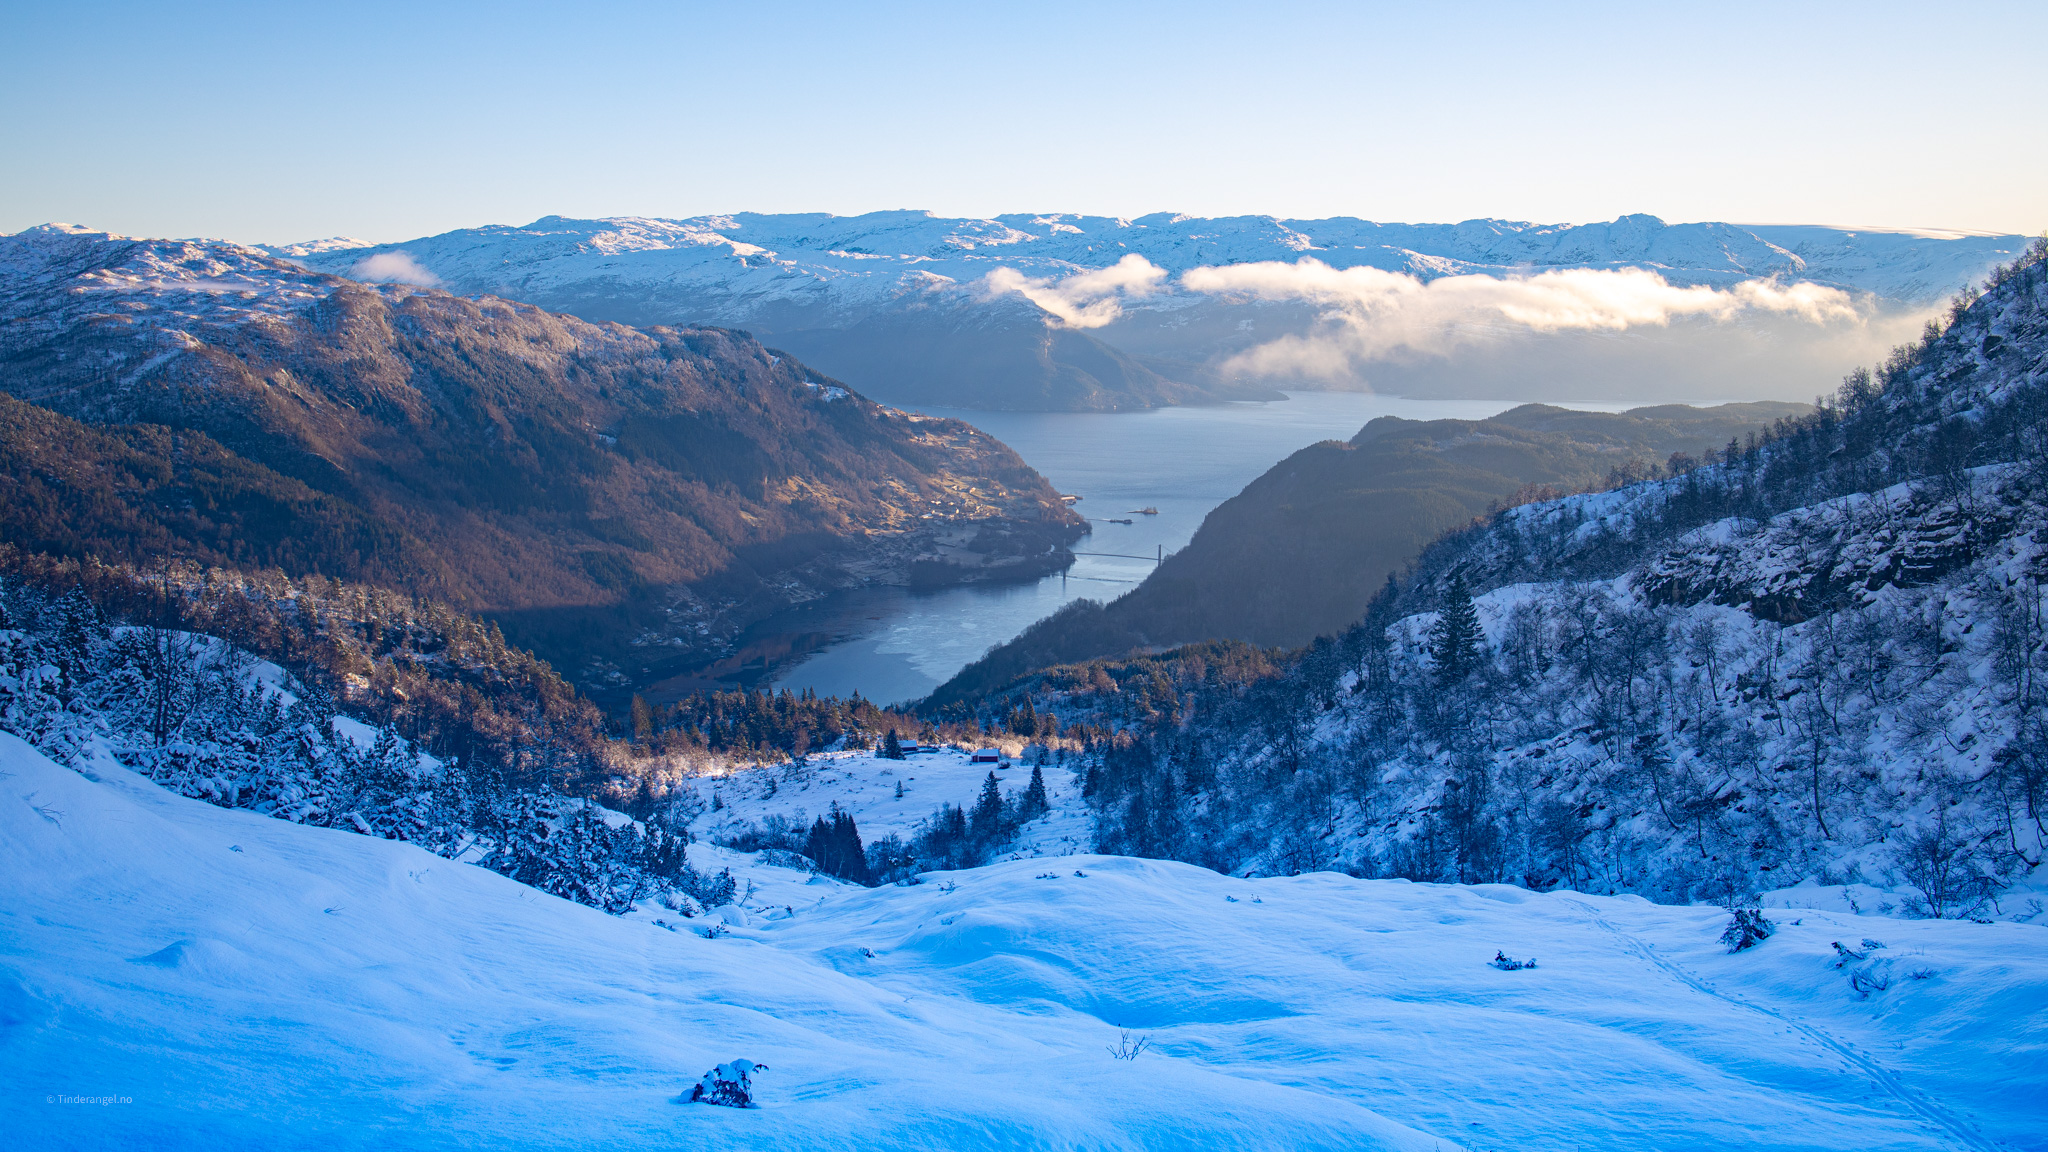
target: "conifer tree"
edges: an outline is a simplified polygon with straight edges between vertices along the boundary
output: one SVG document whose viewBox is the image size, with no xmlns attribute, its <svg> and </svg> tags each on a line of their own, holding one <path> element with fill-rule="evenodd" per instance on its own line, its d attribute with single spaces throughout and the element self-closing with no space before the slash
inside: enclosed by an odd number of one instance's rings
<svg viewBox="0 0 2048 1152">
<path fill-rule="evenodd" d="M 1014 734 L 1028 737 L 1035 736 L 1037 729 L 1037 719 L 1034 706 L 1030 697 L 1026 696 L 1021 707 L 1011 717 L 1010 726 Z"/>
<path fill-rule="evenodd" d="M 868 879 L 865 849 L 854 819 L 850 813 L 834 809 L 833 835 L 834 845 L 837 855 L 835 874 L 844 879 L 858 883 L 866 883 Z"/>
<path fill-rule="evenodd" d="M 868 876 L 865 851 L 854 818 L 834 804 L 829 819 L 821 816 L 814 823 L 809 833 L 804 853 L 823 873 L 859 883 L 866 883 Z"/>
<path fill-rule="evenodd" d="M 997 776 L 992 770 L 985 780 L 979 797 L 971 814 L 973 832 L 976 838 L 986 841 L 996 839 L 1001 833 L 1003 821 L 1003 799 Z"/>
<path fill-rule="evenodd" d="M 1049 811 L 1049 801 L 1042 773 L 1042 765 L 1035 763 L 1029 784 L 1019 804 L 1019 818 L 1027 821 L 1043 815 Z"/>
<path fill-rule="evenodd" d="M 1470 592 L 1463 575 L 1454 575 L 1444 597 L 1444 606 L 1428 637 L 1430 657 L 1440 680 L 1445 683 L 1454 683 L 1462 680 L 1478 668 L 1484 644 L 1484 636 Z"/>
<path fill-rule="evenodd" d="M 902 760 L 906 758 L 896 729 L 892 727 L 887 730 L 881 750 L 882 757 L 893 760 Z"/>
<path fill-rule="evenodd" d="M 809 832 L 803 854 L 822 872 L 831 873 L 830 863 L 833 853 L 832 832 L 824 817 L 820 816 L 814 822 Z"/>
</svg>

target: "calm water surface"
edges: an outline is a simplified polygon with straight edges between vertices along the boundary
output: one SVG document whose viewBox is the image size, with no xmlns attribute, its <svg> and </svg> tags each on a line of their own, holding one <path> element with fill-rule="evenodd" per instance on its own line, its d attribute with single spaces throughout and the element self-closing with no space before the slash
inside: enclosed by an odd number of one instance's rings
<svg viewBox="0 0 2048 1152">
<path fill-rule="evenodd" d="M 1146 577 L 1160 552 L 1171 553 L 1187 543 L 1208 512 L 1290 453 L 1324 439 L 1348 439 L 1372 418 L 1389 415 L 1421 420 L 1486 418 L 1514 406 L 1516 402 L 1428 400 L 1349 393 L 1302 392 L 1285 401 L 1155 409 L 1128 413 L 1001 413 L 932 408 L 925 413 L 964 419 L 1010 445 L 1060 491 L 1083 497 L 1075 507 L 1091 520 L 1092 532 L 1073 545 L 1079 559 L 1065 575 L 999 588 L 958 588 L 915 594 L 903 589 L 868 589 L 826 598 L 767 621 L 750 632 L 750 640 L 785 643 L 794 654 L 767 677 L 775 687 L 893 702 L 921 698 L 991 647 L 1006 641 L 1073 598 L 1113 599 Z M 1151 506 L 1158 515 L 1137 514 Z"/>
</svg>

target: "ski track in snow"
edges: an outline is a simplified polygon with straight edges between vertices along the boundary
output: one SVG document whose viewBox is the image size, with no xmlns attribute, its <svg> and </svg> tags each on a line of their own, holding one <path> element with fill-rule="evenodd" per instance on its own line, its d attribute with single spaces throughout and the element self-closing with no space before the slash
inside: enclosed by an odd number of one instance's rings
<svg viewBox="0 0 2048 1152">
<path fill-rule="evenodd" d="M 1567 899 L 1594 924 L 1613 936 L 1626 950 L 1702 994 L 1767 1017 L 1789 1027 L 1817 1045 L 1857 1067 L 1898 1102 L 1956 1140 L 1961 1146 L 1981 1152 L 2003 1152 L 2004 1146 L 1985 1139 L 1966 1122 L 1918 1090 L 1905 1083 L 1897 1073 L 1821 1029 L 1766 1006 L 1722 992 L 1675 963 L 1668 961 L 1635 937 L 1614 925 L 1584 900 Z"/>
</svg>

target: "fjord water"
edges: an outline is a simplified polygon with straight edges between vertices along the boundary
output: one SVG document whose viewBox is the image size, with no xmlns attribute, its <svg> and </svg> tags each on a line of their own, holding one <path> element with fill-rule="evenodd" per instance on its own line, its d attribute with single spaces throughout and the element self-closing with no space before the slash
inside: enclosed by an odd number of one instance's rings
<svg viewBox="0 0 2048 1152">
<path fill-rule="evenodd" d="M 1414 399 L 1361 393 L 1297 392 L 1285 400 L 1109 413 L 992 412 L 931 408 L 923 412 L 966 420 L 1010 445 L 1061 492 L 1083 497 L 1075 507 L 1090 519 L 1092 532 L 1073 545 L 1078 559 L 1067 573 L 1020 585 L 951 588 L 922 594 L 899 588 L 868 589 L 831 596 L 769 619 L 751 630 L 743 643 L 764 655 L 752 682 L 845 697 L 853 692 L 884 703 L 922 698 L 968 663 L 1074 598 L 1114 599 L 1143 579 L 1160 555 L 1185 546 L 1208 512 L 1290 453 L 1320 440 L 1349 438 L 1371 419 L 1389 415 L 1421 420 L 1486 418 L 1514 406 L 1514 401 Z"/>
</svg>

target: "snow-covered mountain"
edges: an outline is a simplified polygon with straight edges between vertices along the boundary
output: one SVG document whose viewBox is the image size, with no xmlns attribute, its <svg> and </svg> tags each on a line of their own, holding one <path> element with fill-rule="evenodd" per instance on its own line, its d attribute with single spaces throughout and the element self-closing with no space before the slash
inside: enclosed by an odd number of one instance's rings
<svg viewBox="0 0 2048 1152">
<path fill-rule="evenodd" d="M 1245 359 L 1248 352 L 1314 338 L 1335 312 L 1325 283 L 1276 289 L 1271 268 L 1398 276 L 1378 284 L 1523 280 L 1545 273 L 1637 275 L 1577 285 L 1629 295 L 1647 285 L 1726 292 L 1789 284 L 1836 292 L 1836 313 L 1860 309 L 1856 330 L 1881 315 L 1927 307 L 2023 247 L 2024 237 L 1791 226 L 1671 225 L 1645 215 L 1586 225 L 1542 225 L 1496 220 L 1433 225 L 1243 217 L 1207 219 L 1161 214 L 1129 219 L 1052 214 L 952 220 L 921 212 L 885 212 L 845 218 L 819 214 L 539 220 L 524 226 L 487 226 L 378 246 L 337 239 L 269 249 L 310 266 L 366 279 L 408 281 L 516 299 L 589 318 L 638 324 L 704 322 L 746 327 L 889 402 L 1000 409 L 1114 409 L 1261 396 L 1287 380 L 1440 392 L 1443 382 L 1416 378 L 1411 356 L 1377 357 L 1372 373 L 1325 356 L 1279 365 Z M 1708 394 L 1684 367 L 1704 357 L 1755 378 L 1748 389 L 1762 399 L 1778 380 L 1797 382 L 1790 395 L 1808 395 L 1797 353 L 1847 338 L 1860 350 L 1811 349 L 1837 373 L 1874 337 L 1801 325 L 1717 322 L 1705 353 L 1694 323 L 1673 338 L 1661 308 L 1604 310 L 1592 329 L 1638 328 L 1633 344 L 1556 338 L 1494 351 L 1507 365 L 1456 362 L 1444 369 L 1453 386 L 1531 398 L 1592 395 L 1602 375 L 1626 379 L 1641 399 L 1644 377 L 1663 378 L 1670 398 Z M 1528 309 L 1435 309 L 1423 325 L 1466 343 L 1481 331 L 1519 332 Z M 1263 291 L 1224 290 L 1215 269 L 1266 269 Z M 1431 339 L 1422 359 L 1434 365 L 1444 339 Z M 1377 328 L 1415 333 L 1379 314 Z M 1567 361 L 1533 371 L 1533 359 Z"/>
<path fill-rule="evenodd" d="M 1059 277 L 1106 268 L 1135 253 L 1173 277 L 1199 267 L 1314 258 L 1334 268 L 1368 267 L 1432 278 L 1567 268 L 1649 268 L 1676 284 L 1725 286 L 1756 278 L 1802 279 L 1905 304 L 1936 303 L 2024 245 L 2025 237 L 1949 232 L 1713 223 L 1668 224 L 1650 215 L 1630 215 L 1605 223 L 1549 225 L 1491 219 L 1449 224 L 1389 224 L 1349 218 L 1286 220 L 1263 216 L 1200 218 L 1162 213 L 1131 219 L 1053 214 L 964 219 L 901 210 L 841 218 L 825 214 L 734 214 L 675 219 L 622 217 L 587 220 L 547 217 L 524 226 L 486 226 L 378 246 L 337 239 L 269 249 L 326 270 L 343 271 L 383 257 L 382 272 L 397 279 L 412 265 L 454 290 L 566 302 L 632 295 L 651 305 L 693 306 L 711 323 L 787 325 L 782 309 L 809 315 L 813 325 L 840 324 L 935 288 L 972 286 L 1001 267 L 1032 277 Z"/>
<path fill-rule="evenodd" d="M 1133 1149 L 1782 1148 L 2039 1149 L 2048 1084 L 2033 1036 L 2048 978 L 2032 926 L 1896 921 L 1797 907 L 1774 911 L 1777 935 L 1733 956 L 1718 943 L 1726 912 L 1608 897 L 1358 880 L 1331 874 L 1249 881 L 1170 862 L 1091 856 L 1019 861 L 872 890 L 740 862 L 749 897 L 707 932 L 657 905 L 612 917 L 406 844 L 223 809 L 175 795 L 117 766 L 63 767 L 0 734 L 0 916 L 9 943 L 0 959 L 0 1118 L 14 1145 L 39 1149 L 349 1147 L 948 1149 L 984 1145 Z M 762 1063 L 752 1110 L 688 1104 L 688 1086 L 714 1064 L 738 1057 Z M 1500 951 L 1537 966 L 1507 972 L 1488 963 Z M 1149 1043 L 1129 1061 L 1112 1055 L 1125 1041 Z"/>
<path fill-rule="evenodd" d="M 965 424 L 891 411 L 741 334 L 713 328 L 636 328 L 594 323 L 493 297 L 465 297 L 411 284 L 364 284 L 227 242 L 133 238 L 55 224 L 0 239 L 0 520 L 10 542 L 30 551 L 150 563 L 172 555 L 202 563 L 359 579 L 495 613 L 538 629 L 522 638 L 585 680 L 665 677 L 653 664 L 716 660 L 745 626 L 781 605 L 862 583 L 1040 575 L 1059 560 L 1048 546 L 1077 536 L 1082 523 L 1014 453 Z M 633 621 L 608 611 L 629 602 L 660 607 Z M 606 619 L 559 622 L 592 607 Z"/>
<path fill-rule="evenodd" d="M 674 890 L 706 882 L 655 829 L 678 818 L 715 842 L 771 820 L 850 812 L 871 838 L 906 835 L 934 803 L 964 805 L 988 769 L 950 752 L 891 762 L 859 752 L 674 781 L 666 812 L 640 824 L 554 792 L 497 786 L 332 712 L 333 702 L 205 637 L 104 623 L 81 590 L 0 597 L 0 1079 L 0 1131 L 29 1148 L 499 1147 L 1340 1149 L 2048 1149 L 2047 962 L 2040 944 L 2048 653 L 2044 616 L 2048 244 L 1871 379 L 1853 378 L 1832 408 L 1667 481 L 1516 508 L 1440 545 L 1366 624 L 1259 679 L 1234 678 L 1221 652 L 1141 660 L 1030 684 L 1039 711 L 1110 722 L 1118 734 L 1047 768 L 1051 805 L 994 864 L 865 889 L 816 873 L 788 854 L 693 843 L 695 867 L 730 869 L 708 911 Z M 446 645 L 380 610 L 364 638 L 293 589 L 307 624 L 385 649 L 412 644 L 456 680 L 479 644 Z M 755 1109 L 690 1104 L 688 1085 L 734 1058 L 760 1062 Z M 254 325 L 266 293 L 204 248 L 150 273 L 220 281 Z M 1729 910 L 1688 898 L 1751 898 L 1775 930 L 1752 948 L 1725 948 Z M 513 740 L 552 780 L 565 763 L 539 732 Z M 389 666 L 323 657 L 400 697 Z"/>
<path fill-rule="evenodd" d="M 1359 874 L 1635 892 L 1666 900 L 1722 898 L 1793 884 L 1839 888 L 1845 900 L 1945 916 L 2042 920 L 2048 883 L 2048 242 L 2040 242 L 1874 373 L 1853 374 L 1827 408 L 1678 467 L 1672 478 L 1511 508 L 1438 542 L 1342 636 L 1319 640 L 1275 673 L 1213 649 L 1055 669 L 1025 679 L 983 708 L 1011 708 L 1023 696 L 1071 721 L 1115 723 L 1131 733 L 1090 770 L 1098 849 L 1189 860 L 1236 873 L 1341 868 Z"/>
</svg>

